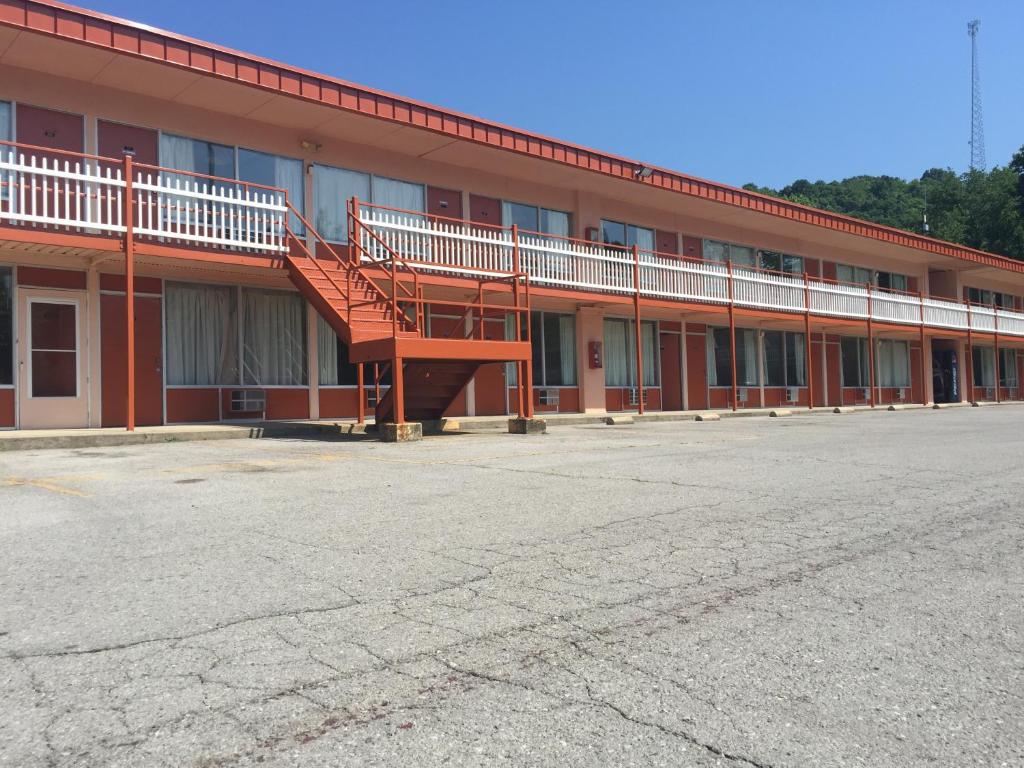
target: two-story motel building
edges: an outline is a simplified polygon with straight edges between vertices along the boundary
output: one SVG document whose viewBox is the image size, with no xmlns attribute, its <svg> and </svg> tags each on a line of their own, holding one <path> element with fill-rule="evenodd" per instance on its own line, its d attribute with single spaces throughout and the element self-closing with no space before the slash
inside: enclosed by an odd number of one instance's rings
<svg viewBox="0 0 1024 768">
<path fill-rule="evenodd" d="M 0 0 L 0 236 L 0 428 L 115 426 L 165 424 L 253 419 L 354 419 L 378 406 L 378 418 L 397 422 L 435 416 L 856 405 L 1018 399 L 1024 328 L 1024 263 L 709 182 L 48 0 Z"/>
</svg>

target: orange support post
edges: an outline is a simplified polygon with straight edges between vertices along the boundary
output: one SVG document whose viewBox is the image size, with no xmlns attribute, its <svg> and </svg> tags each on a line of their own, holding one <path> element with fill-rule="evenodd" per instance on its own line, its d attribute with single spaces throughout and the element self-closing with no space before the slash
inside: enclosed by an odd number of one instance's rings
<svg viewBox="0 0 1024 768">
<path fill-rule="evenodd" d="M 875 355 L 873 329 L 873 315 L 871 284 L 866 282 L 867 294 L 867 320 L 868 342 L 869 361 L 870 407 L 874 408 L 876 403 Z"/>
<path fill-rule="evenodd" d="M 1001 364 L 999 352 L 999 337 L 998 314 L 998 308 L 993 302 L 994 342 L 994 356 L 995 392 L 997 404 L 1001 402 Z"/>
<path fill-rule="evenodd" d="M 357 422 L 361 424 L 365 423 L 365 408 L 366 404 L 365 381 L 364 363 L 357 363 L 357 398 L 358 402 L 357 409 Z"/>
<path fill-rule="evenodd" d="M 404 396 L 403 363 L 402 358 L 395 357 L 393 361 L 392 366 L 392 387 L 393 409 L 396 424 L 405 424 Z"/>
<path fill-rule="evenodd" d="M 127 388 L 126 431 L 134 431 L 136 426 L 135 399 L 135 380 L 136 376 L 135 353 L 134 271 L 134 212 L 132 155 L 124 154 L 123 169 L 125 179 L 124 198 L 124 222 L 126 229 L 124 244 L 125 258 L 126 304 L 126 328 Z"/>
<path fill-rule="evenodd" d="M 732 411 L 738 411 L 738 389 L 737 374 L 736 351 L 736 333 L 734 305 L 733 268 L 731 260 L 727 260 L 727 283 L 729 306 L 730 346 L 731 368 L 732 390 Z"/>
<path fill-rule="evenodd" d="M 632 248 L 633 252 L 634 295 L 634 314 L 636 357 L 636 369 L 638 400 L 638 414 L 643 415 L 645 411 L 644 402 L 643 360 L 642 341 L 642 333 L 640 308 L 639 249 L 635 243 Z"/>
<path fill-rule="evenodd" d="M 808 409 L 813 409 L 814 405 L 814 388 L 812 356 L 810 313 L 811 305 L 808 272 L 803 273 L 805 288 L 805 340 L 806 344 L 805 365 L 805 369 L 808 392 Z"/>
<path fill-rule="evenodd" d="M 920 311 L 920 371 L 922 395 L 922 405 L 927 405 L 928 401 L 927 388 L 927 371 L 925 357 L 925 324 L 923 300 L 923 293 L 919 292 L 918 295 Z"/>
<path fill-rule="evenodd" d="M 514 274 L 513 281 L 513 299 L 514 307 L 518 310 L 520 306 L 520 258 L 518 225 L 513 224 L 511 229 L 512 237 L 512 270 Z M 521 361 L 516 361 L 515 366 L 516 376 L 517 412 L 518 418 L 524 418 L 523 366 Z M 522 335 L 522 315 L 517 310 L 514 314 L 515 336 L 515 341 L 520 342 Z M 526 321 L 529 323 L 529 316 Z"/>
<path fill-rule="evenodd" d="M 975 385 L 973 367 L 973 320 L 970 303 L 967 303 L 968 327 L 968 349 L 966 365 L 968 373 L 968 379 L 969 389 L 967 394 L 968 398 L 967 402 L 974 403 L 974 393 Z"/>
<path fill-rule="evenodd" d="M 381 376 L 380 373 L 380 364 L 375 362 L 373 365 L 375 394 L 375 402 L 379 403 L 381 398 L 380 383 Z"/>
<path fill-rule="evenodd" d="M 531 420 L 534 416 L 534 412 L 532 392 L 533 387 L 532 368 L 532 355 L 523 363 L 524 375 L 523 379 L 525 406 L 525 417 Z M 530 284 L 528 279 L 525 288 L 525 301 L 526 317 L 529 318 L 530 302 Z M 532 350 L 532 325 L 529 321 L 525 324 L 526 332 L 526 341 L 529 342 Z"/>
</svg>

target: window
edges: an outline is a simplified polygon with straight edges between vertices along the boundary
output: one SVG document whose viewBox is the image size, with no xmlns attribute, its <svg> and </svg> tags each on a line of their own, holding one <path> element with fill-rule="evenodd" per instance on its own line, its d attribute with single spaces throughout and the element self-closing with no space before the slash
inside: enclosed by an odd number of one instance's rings
<svg viewBox="0 0 1024 768">
<path fill-rule="evenodd" d="M 707 336 L 708 378 L 709 386 L 732 386 L 732 364 L 729 328 L 712 328 Z M 757 350 L 757 331 L 748 329 L 736 329 L 736 374 L 737 386 L 755 386 L 759 385 Z"/>
<path fill-rule="evenodd" d="M 243 349 L 243 383 L 247 385 L 266 386 L 303 386 L 307 384 L 306 359 L 305 303 L 298 293 L 282 291 L 243 288 L 241 292 L 242 301 Z"/>
<path fill-rule="evenodd" d="M 759 262 L 762 269 L 790 274 L 802 274 L 804 270 L 804 261 L 802 257 L 778 252 L 762 250 L 758 252 Z"/>
<path fill-rule="evenodd" d="M 320 386 L 355 386 L 358 382 L 357 365 L 349 362 L 348 347 L 337 335 L 333 328 L 318 313 L 317 318 L 317 335 L 318 381 Z"/>
<path fill-rule="evenodd" d="M 882 387 L 910 387 L 909 344 L 905 341 L 893 340 L 880 340 L 877 347 L 878 385 Z"/>
<path fill-rule="evenodd" d="M 973 346 L 973 384 L 977 387 L 994 387 L 995 376 L 994 373 L 994 348 Z"/>
<path fill-rule="evenodd" d="M 655 237 L 653 230 L 613 221 L 601 220 L 601 231 L 602 241 L 606 244 L 628 248 L 632 248 L 634 244 L 642 251 L 654 251 Z"/>
<path fill-rule="evenodd" d="M 871 270 L 842 264 L 836 265 L 837 281 L 841 283 L 849 283 L 861 285 L 873 282 L 873 275 Z"/>
<path fill-rule="evenodd" d="M 968 301 L 975 304 L 990 306 L 994 305 L 1001 308 L 1008 309 L 1013 309 L 1015 305 L 1014 296 L 1005 293 L 975 288 L 968 288 Z"/>
<path fill-rule="evenodd" d="M 881 288 L 887 289 L 895 291 L 907 292 L 909 283 L 907 276 L 890 272 L 883 272 L 881 271 L 877 273 L 877 285 Z"/>
<path fill-rule="evenodd" d="M 167 283 L 165 304 L 166 326 L 167 382 L 171 385 L 232 385 L 239 383 L 237 307 L 237 289 L 225 286 L 198 285 Z"/>
<path fill-rule="evenodd" d="M 366 173 L 328 166 L 316 165 L 313 172 L 314 182 L 315 228 L 327 241 L 343 243 L 348 241 L 347 201 L 355 196 L 363 201 L 403 210 L 425 212 L 425 191 L 423 185 L 376 176 Z"/>
<path fill-rule="evenodd" d="M 705 260 L 724 263 L 731 260 L 735 266 L 748 267 L 755 267 L 757 264 L 756 251 L 750 247 L 716 241 L 710 240 L 703 240 L 703 256 Z"/>
<path fill-rule="evenodd" d="M 239 148 L 238 153 L 238 176 L 240 180 L 287 190 L 288 198 L 293 207 L 299 211 L 304 211 L 304 187 L 303 164 L 301 160 L 282 157 L 253 150 Z M 298 235 L 304 234 L 304 229 L 300 220 L 295 215 L 290 215 L 290 228 Z"/>
<path fill-rule="evenodd" d="M 13 330 L 13 282 L 12 269 L 8 267 L 0 267 L 0 385 L 13 385 L 13 357 L 14 353 Z"/>
<path fill-rule="evenodd" d="M 1018 386 L 1018 367 L 1017 354 L 1016 350 L 1004 348 L 1000 350 L 1000 386 L 1005 388 L 1016 389 Z"/>
<path fill-rule="evenodd" d="M 865 388 L 870 386 L 869 360 L 867 339 L 862 338 L 844 337 L 841 340 L 841 378 L 843 387 L 850 387 Z"/>
<path fill-rule="evenodd" d="M 571 235 L 570 218 L 568 213 L 513 202 L 503 201 L 502 206 L 502 216 L 503 224 L 508 227 L 515 225 L 520 229 L 532 233 L 540 233 L 565 238 Z"/>
<path fill-rule="evenodd" d="M 0 101 L 0 141 L 13 141 L 12 120 L 12 112 L 11 103 Z"/>
<path fill-rule="evenodd" d="M 304 386 L 306 382 L 305 304 L 300 295 L 292 292 L 210 285 L 167 283 L 165 305 L 168 384 L 180 386 L 229 386 L 236 385 L 273 386 L 277 385 Z"/>
<path fill-rule="evenodd" d="M 533 374 L 535 386 L 576 386 L 577 381 L 575 319 L 573 315 L 542 312 L 532 312 L 530 317 L 533 352 Z"/>
<path fill-rule="evenodd" d="M 636 387 L 636 361 L 635 324 L 633 320 L 606 318 L 604 322 L 604 359 L 606 387 Z M 641 330 L 643 350 L 643 387 L 658 387 L 658 351 L 656 322 L 648 321 L 641 321 Z"/>
<path fill-rule="evenodd" d="M 788 387 L 800 387 L 806 385 L 806 340 L 803 333 L 775 331 L 764 331 L 764 350 L 765 382 L 767 386 Z"/>
<path fill-rule="evenodd" d="M 234 147 L 163 133 L 160 136 L 160 151 L 161 165 L 166 168 L 229 179 L 235 179 L 235 152 Z M 216 185 L 223 190 L 227 190 L 229 185 Z M 183 180 L 189 177 L 181 176 Z"/>
</svg>

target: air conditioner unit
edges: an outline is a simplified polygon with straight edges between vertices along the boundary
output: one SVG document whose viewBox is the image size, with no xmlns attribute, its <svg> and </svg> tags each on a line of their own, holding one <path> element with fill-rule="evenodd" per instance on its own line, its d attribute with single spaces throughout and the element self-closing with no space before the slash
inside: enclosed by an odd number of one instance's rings
<svg viewBox="0 0 1024 768">
<path fill-rule="evenodd" d="M 555 388 L 539 389 L 538 400 L 539 405 L 546 406 L 553 406 L 558 407 L 560 400 L 560 390 Z"/>
<path fill-rule="evenodd" d="M 266 393 L 261 390 L 239 389 L 230 391 L 230 402 L 229 409 L 231 413 L 257 413 L 264 414 L 266 409 Z"/>
<path fill-rule="evenodd" d="M 745 404 L 748 399 L 748 391 L 746 387 L 742 387 L 737 389 L 737 404 Z"/>
<path fill-rule="evenodd" d="M 900 402 L 906 402 L 909 398 L 909 390 L 906 388 L 898 388 L 896 395 L 896 399 Z"/>
<path fill-rule="evenodd" d="M 860 399 L 866 402 L 871 400 L 871 393 L 870 388 L 863 388 L 860 392 Z"/>
<path fill-rule="evenodd" d="M 985 387 L 985 400 L 995 400 L 995 391 L 994 387 Z"/>
<path fill-rule="evenodd" d="M 795 387 L 788 387 L 786 390 L 786 403 L 797 403 L 799 400 L 799 388 Z"/>
<path fill-rule="evenodd" d="M 629 405 L 638 405 L 639 401 L 639 392 L 638 388 L 634 387 L 629 389 L 628 402 Z M 644 405 L 647 405 L 648 398 L 646 389 L 644 389 L 642 397 Z"/>
</svg>

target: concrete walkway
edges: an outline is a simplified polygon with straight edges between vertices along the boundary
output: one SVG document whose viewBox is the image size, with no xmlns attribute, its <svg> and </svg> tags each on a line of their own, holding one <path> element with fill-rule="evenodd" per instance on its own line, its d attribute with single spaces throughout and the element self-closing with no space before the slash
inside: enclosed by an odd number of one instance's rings
<svg viewBox="0 0 1024 768">
<path fill-rule="evenodd" d="M 234 439 L 252 439 L 281 437 L 335 439 L 343 438 L 364 439 L 375 432 L 372 417 L 364 426 L 353 420 L 303 420 L 256 422 L 237 424 L 192 424 L 140 427 L 131 433 L 121 428 L 18 430 L 0 431 L 0 451 L 105 447 L 135 444 Z M 616 426 L 631 423 L 716 420 L 721 419 L 803 415 L 829 413 L 880 413 L 931 408 L 917 403 L 895 406 L 827 408 L 782 408 L 729 410 L 661 411 L 640 415 L 635 412 L 617 412 L 613 414 L 584 414 L 576 413 L 536 414 L 546 421 L 549 427 L 605 424 L 613 416 Z M 446 420 L 427 429 L 427 433 L 470 431 L 505 431 L 509 416 L 473 416 Z M 968 402 L 937 407 L 969 407 Z M 1005 402 L 1000 405 L 1021 404 Z M 997 403 L 980 403 L 987 406 Z"/>
</svg>

